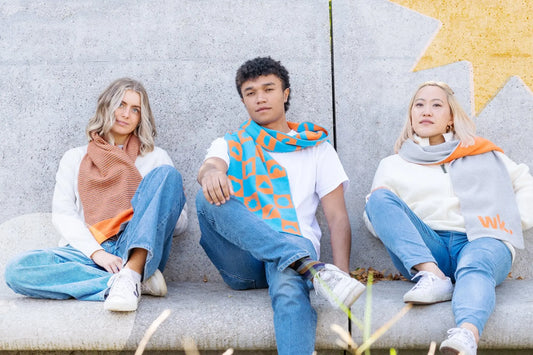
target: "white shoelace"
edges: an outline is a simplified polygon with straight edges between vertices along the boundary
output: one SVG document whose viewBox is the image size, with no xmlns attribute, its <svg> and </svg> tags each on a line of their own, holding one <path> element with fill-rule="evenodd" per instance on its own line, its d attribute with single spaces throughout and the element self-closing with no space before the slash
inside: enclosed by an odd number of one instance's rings
<svg viewBox="0 0 533 355">
<path fill-rule="evenodd" d="M 137 290 L 137 286 L 135 282 L 129 277 L 125 275 L 120 275 L 122 274 L 118 273 L 112 276 L 109 281 L 110 291 L 114 293 L 116 292 L 120 294 L 127 293 L 133 293 L 137 298 L 138 296 L 139 290 Z"/>
<path fill-rule="evenodd" d="M 419 271 L 413 278 L 414 279 L 420 276 L 420 278 L 416 285 L 411 290 L 427 288 L 431 286 L 434 282 L 438 280 L 438 277 L 432 273 L 423 271 Z"/>
</svg>

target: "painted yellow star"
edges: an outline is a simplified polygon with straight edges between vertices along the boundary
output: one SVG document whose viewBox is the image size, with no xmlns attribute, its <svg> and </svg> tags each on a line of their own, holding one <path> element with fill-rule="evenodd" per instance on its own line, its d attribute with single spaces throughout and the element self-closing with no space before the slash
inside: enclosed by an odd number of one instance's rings
<svg viewBox="0 0 533 355">
<path fill-rule="evenodd" d="M 391 0 L 391 1 L 441 21 L 442 26 L 413 70 L 422 70 L 463 60 L 469 61 L 473 68 L 474 98 L 476 114 L 485 106 L 505 84 L 511 76 L 519 76 L 528 87 L 533 89 L 533 0 L 437 0 L 433 1 L 421 0 Z"/>
</svg>

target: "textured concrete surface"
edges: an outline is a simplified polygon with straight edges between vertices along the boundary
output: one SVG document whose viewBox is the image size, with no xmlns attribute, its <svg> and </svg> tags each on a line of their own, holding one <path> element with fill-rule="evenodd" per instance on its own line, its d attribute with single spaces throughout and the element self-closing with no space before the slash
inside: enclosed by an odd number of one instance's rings
<svg viewBox="0 0 533 355">
<path fill-rule="evenodd" d="M 192 339 L 200 350 L 224 350 L 230 348 L 241 350 L 275 350 L 275 342 L 271 308 L 267 290 L 256 290 L 245 292 L 234 291 L 217 283 L 206 283 L 174 282 L 169 285 L 169 294 L 163 298 L 144 296 L 137 312 L 120 314 L 104 311 L 102 302 L 84 302 L 73 300 L 59 301 L 31 299 L 8 293 L 3 285 L 0 295 L 0 349 L 5 350 L 135 350 L 151 323 L 167 308 L 172 312 L 154 334 L 147 346 L 147 350 L 184 350 L 184 339 Z M 317 330 L 316 349 L 335 349 L 336 336 L 329 328 L 329 324 L 336 323 L 347 329 L 347 318 L 345 314 L 332 308 L 313 294 L 313 300 L 318 313 L 320 326 Z"/>
<path fill-rule="evenodd" d="M 533 339 L 529 325 L 533 308 L 533 280 L 506 280 L 496 288 L 497 303 L 494 312 L 489 319 L 479 344 L 480 349 L 498 349 L 507 355 L 507 349 L 533 349 Z M 450 301 L 437 304 L 425 306 L 415 306 L 374 343 L 372 349 L 385 349 L 392 346 L 398 349 L 429 349 L 429 345 L 433 340 L 438 344 L 447 337 L 446 330 L 455 326 Z M 408 291 L 412 284 L 405 281 L 384 281 L 373 285 L 371 315 L 373 332 L 383 325 L 406 305 L 402 302 L 404 292 Z M 358 300 L 352 310 L 355 316 L 360 320 L 364 318 L 363 300 Z M 355 343 L 362 344 L 362 333 L 355 330 L 353 334 Z"/>
</svg>

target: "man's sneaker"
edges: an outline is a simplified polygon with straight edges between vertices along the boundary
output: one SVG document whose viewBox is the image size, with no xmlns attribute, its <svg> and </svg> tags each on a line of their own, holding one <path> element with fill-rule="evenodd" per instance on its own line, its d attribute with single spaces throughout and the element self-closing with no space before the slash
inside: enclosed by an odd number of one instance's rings
<svg viewBox="0 0 533 355">
<path fill-rule="evenodd" d="M 469 355 L 477 355 L 477 346 L 474 335 L 471 331 L 465 328 L 452 328 L 447 331 L 449 337 L 441 343 L 440 348 L 441 353 L 445 355 L 454 355 L 458 354 Z"/>
<path fill-rule="evenodd" d="M 452 299 L 453 291 L 453 285 L 449 277 L 445 279 L 441 279 L 431 272 L 425 271 L 419 271 L 413 278 L 413 280 L 419 277 L 417 284 L 412 289 L 405 293 L 403 298 L 405 303 L 424 304 L 430 304 L 440 302 L 448 301 Z"/>
<path fill-rule="evenodd" d="M 136 311 L 141 296 L 140 289 L 140 282 L 136 282 L 126 274 L 120 272 L 113 275 L 108 282 L 109 292 L 104 304 L 104 309 L 111 311 Z"/>
<path fill-rule="evenodd" d="M 365 290 L 365 286 L 332 264 L 325 264 L 324 268 L 317 272 L 313 279 L 313 283 L 316 293 L 325 298 L 334 306 L 340 308 L 340 304 L 343 304 L 349 308 Z"/>
<path fill-rule="evenodd" d="M 167 286 L 163 275 L 159 269 L 156 269 L 153 275 L 146 280 L 141 283 L 141 293 L 144 295 L 161 296 L 165 296 L 167 293 Z"/>
</svg>

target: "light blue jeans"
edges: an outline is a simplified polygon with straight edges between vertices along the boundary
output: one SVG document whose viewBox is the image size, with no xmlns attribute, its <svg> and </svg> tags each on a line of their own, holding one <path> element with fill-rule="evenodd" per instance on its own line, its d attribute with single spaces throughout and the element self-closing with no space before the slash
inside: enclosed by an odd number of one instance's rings
<svg viewBox="0 0 533 355">
<path fill-rule="evenodd" d="M 308 239 L 290 234 L 276 232 L 261 219 L 251 212 L 238 200 L 233 197 L 222 206 L 210 205 L 200 190 L 196 198 L 196 204 L 201 233 L 201 245 L 210 259 L 217 268 L 225 282 L 233 289 L 240 290 L 268 287 L 274 314 L 274 324 L 278 353 L 282 355 L 297 354 L 310 355 L 314 350 L 317 316 L 310 302 L 309 294 L 312 284 L 288 266 L 298 259 L 308 256 L 316 260 L 316 253 L 312 244 Z"/>
<path fill-rule="evenodd" d="M 466 322 L 474 324 L 481 334 L 488 319 L 493 311 L 495 303 L 495 287 L 504 281 L 511 269 L 512 259 L 511 252 L 505 244 L 499 240 L 489 237 L 477 239 L 469 242 L 465 233 L 450 231 L 434 231 L 418 218 L 398 196 L 386 189 L 379 189 L 372 193 L 366 205 L 366 213 L 376 233 L 384 244 L 390 255 L 395 266 L 405 278 L 411 279 L 416 273 L 412 266 L 425 262 L 434 262 L 448 276 L 455 282 L 452 304 L 456 324 L 460 325 Z"/>
<path fill-rule="evenodd" d="M 185 202 L 181 174 L 173 167 L 165 165 L 154 169 L 143 178 L 131 202 L 134 210 L 133 217 L 119 235 L 111 238 L 101 244 L 105 251 L 118 256 L 127 261 L 130 250 L 134 248 L 146 249 L 148 253 L 143 275 L 145 280 L 158 269 L 163 271 L 169 256 L 174 228 Z M 16 257 L 7 264 L 5 271 L 5 279 L 8 286 L 17 293 L 36 298 L 61 299 L 75 298 L 80 300 L 103 301 L 107 283 L 112 274 L 97 265 L 80 251 L 69 246 L 26 252 Z"/>
</svg>

